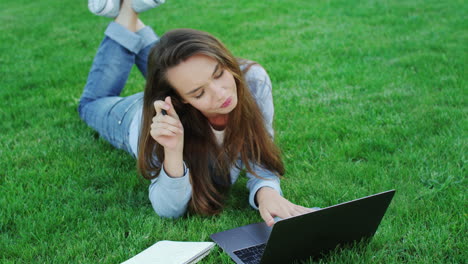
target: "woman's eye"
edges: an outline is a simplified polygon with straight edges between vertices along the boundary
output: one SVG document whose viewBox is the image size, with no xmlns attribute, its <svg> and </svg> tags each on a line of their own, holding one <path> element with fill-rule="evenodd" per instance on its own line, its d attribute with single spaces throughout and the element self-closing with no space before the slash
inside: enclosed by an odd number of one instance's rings
<svg viewBox="0 0 468 264">
<path fill-rule="evenodd" d="M 202 97 L 204 93 L 204 91 L 203 91 L 198 95 L 194 97 L 197 99 L 198 99 Z"/>
<path fill-rule="evenodd" d="M 218 79 L 223 75 L 224 71 L 225 70 L 221 70 L 219 74 L 213 78 Z"/>
</svg>

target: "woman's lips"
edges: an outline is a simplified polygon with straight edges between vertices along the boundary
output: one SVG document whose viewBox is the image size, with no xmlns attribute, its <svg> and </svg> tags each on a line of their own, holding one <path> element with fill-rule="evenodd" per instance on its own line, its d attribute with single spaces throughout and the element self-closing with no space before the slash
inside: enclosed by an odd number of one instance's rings
<svg viewBox="0 0 468 264">
<path fill-rule="evenodd" d="M 221 108 L 225 108 L 229 106 L 231 104 L 232 100 L 232 99 L 230 96 L 221 106 Z"/>
</svg>

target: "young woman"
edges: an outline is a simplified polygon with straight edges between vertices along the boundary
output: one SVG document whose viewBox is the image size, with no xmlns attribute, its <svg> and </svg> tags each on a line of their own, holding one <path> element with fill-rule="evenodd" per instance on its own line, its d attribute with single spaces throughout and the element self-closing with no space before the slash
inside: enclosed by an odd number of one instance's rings
<svg viewBox="0 0 468 264">
<path fill-rule="evenodd" d="M 282 197 L 278 176 L 285 174 L 279 151 L 273 141 L 273 105 L 270 79 L 262 67 L 253 62 L 235 58 L 219 40 L 207 33 L 190 29 L 179 29 L 168 32 L 160 38 L 138 18 L 138 13 L 155 6 L 158 2 L 143 0 L 107 0 L 95 1 L 89 0 L 89 7 L 93 13 L 116 18 L 106 29 L 104 38 L 98 50 L 79 104 L 79 114 L 84 121 L 114 146 L 125 150 L 136 157 L 140 173 L 151 182 L 149 189 L 149 198 L 156 213 L 163 217 L 180 217 L 188 211 L 204 215 L 212 215 L 220 213 L 231 185 L 236 181 L 241 170 L 245 169 L 248 180 L 247 187 L 250 191 L 249 202 L 252 207 L 259 210 L 262 217 L 268 225 L 272 225 L 276 216 L 285 218 L 309 212 L 308 208 L 296 205 Z M 134 63 L 146 78 L 145 91 L 128 97 L 119 97 Z"/>
</svg>

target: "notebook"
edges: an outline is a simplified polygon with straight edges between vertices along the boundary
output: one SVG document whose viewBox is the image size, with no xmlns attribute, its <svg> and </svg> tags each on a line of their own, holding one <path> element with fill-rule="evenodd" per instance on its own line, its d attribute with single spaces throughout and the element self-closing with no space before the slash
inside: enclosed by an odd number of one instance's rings
<svg viewBox="0 0 468 264">
<path fill-rule="evenodd" d="M 372 237 L 375 233 L 394 195 L 395 190 L 388 191 L 369 196 L 321 209 L 305 214 L 276 222 L 273 227 L 269 227 L 263 222 L 249 225 L 213 234 L 210 236 L 235 262 L 240 264 L 289 263 L 295 260 L 303 260 L 311 258 L 317 258 L 340 245 L 348 245 L 361 240 Z"/>
<path fill-rule="evenodd" d="M 135 256 L 124 262 L 121 264 L 189 264 L 196 263 L 208 254 L 215 244 L 212 242 L 190 242 L 170 241 L 164 240 L 158 242 Z"/>
</svg>

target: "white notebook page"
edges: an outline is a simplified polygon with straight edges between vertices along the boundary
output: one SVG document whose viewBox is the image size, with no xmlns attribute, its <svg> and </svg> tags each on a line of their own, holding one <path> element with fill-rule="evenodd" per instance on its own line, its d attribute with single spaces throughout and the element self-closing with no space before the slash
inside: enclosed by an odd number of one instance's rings
<svg viewBox="0 0 468 264">
<path fill-rule="evenodd" d="M 158 242 L 135 256 L 124 262 L 121 264 L 181 264 L 196 263 L 201 259 L 200 256 L 206 256 L 215 244 L 212 242 L 184 242 L 163 240 Z"/>
</svg>

